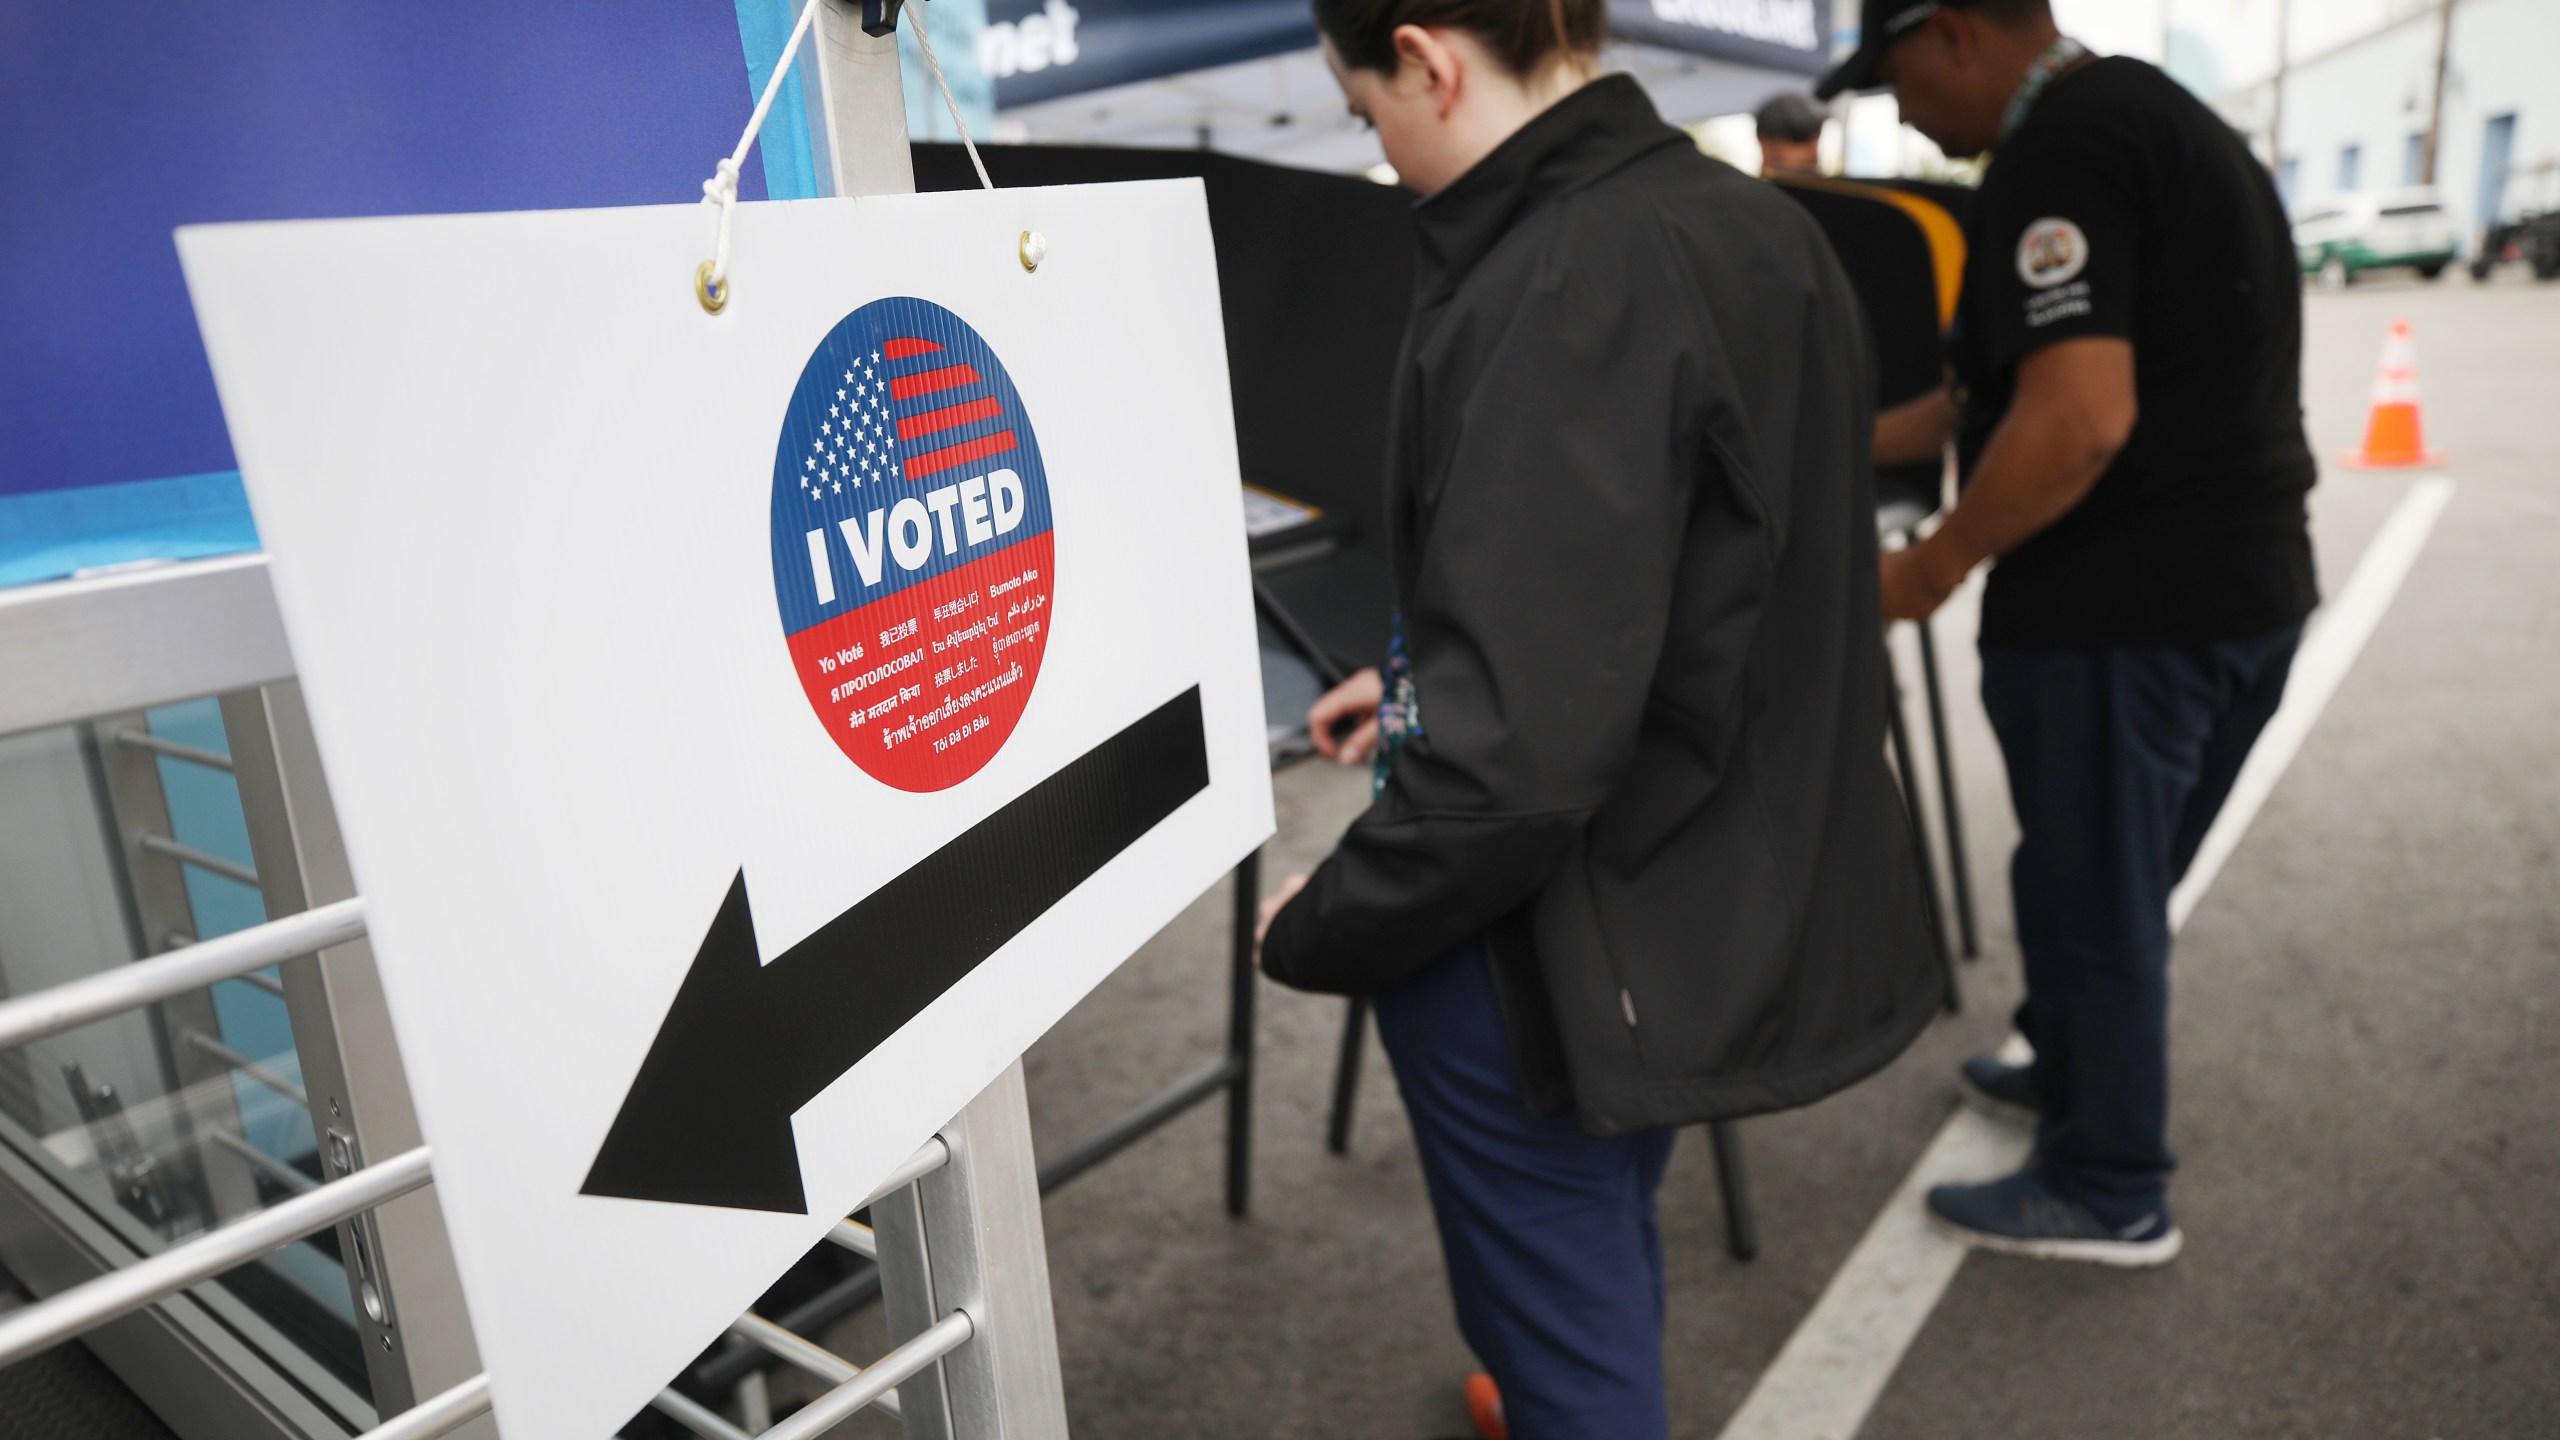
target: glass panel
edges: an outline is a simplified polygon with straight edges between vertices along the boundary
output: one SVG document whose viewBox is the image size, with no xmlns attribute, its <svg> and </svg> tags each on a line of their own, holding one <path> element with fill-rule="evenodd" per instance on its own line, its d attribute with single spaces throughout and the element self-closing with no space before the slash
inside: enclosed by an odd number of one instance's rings
<svg viewBox="0 0 2560 1440">
<path fill-rule="evenodd" d="M 0 1138 L 52 1177 L 63 1193 L 45 1203 L 78 1205 L 147 1254 L 312 1188 L 321 1174 L 294 1037 L 278 974 L 272 969 L 0 1053 Z M 126 718 L 0 738 L 0 997 L 22 995 L 265 920 L 235 780 L 224 768 L 137 745 L 138 734 L 217 757 L 228 753 L 217 702 L 207 699 Z M 214 1285 L 359 1396 L 370 1396 L 351 1296 L 335 1233 L 326 1232 L 223 1275 Z"/>
</svg>

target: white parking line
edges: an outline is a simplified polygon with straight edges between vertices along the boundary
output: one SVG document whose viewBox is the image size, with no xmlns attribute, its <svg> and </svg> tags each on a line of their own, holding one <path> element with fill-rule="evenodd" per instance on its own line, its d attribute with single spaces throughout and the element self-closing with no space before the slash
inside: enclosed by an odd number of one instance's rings
<svg viewBox="0 0 2560 1440">
<path fill-rule="evenodd" d="M 1960 1108 L 1945 1123 L 1725 1428 L 1719 1440 L 1852 1440 L 1969 1252 L 1930 1226 L 1921 1199 L 1932 1184 L 2006 1174 L 2026 1159 L 2030 1139 L 2020 1130 Z M 2450 477 L 2434 474 L 2416 480 L 2365 550 L 2344 587 L 2313 621 L 2297 656 L 2282 705 L 2266 727 L 2169 907 L 2172 929 L 2182 927 L 2233 851 L 2387 610 L 2454 491 Z"/>
<path fill-rule="evenodd" d="M 2347 583 L 2308 631 L 2289 678 L 2284 700 L 2245 761 L 2231 793 L 2169 902 L 2171 929 L 2181 929 L 2294 756 L 2392 602 L 2454 492 L 2449 475 L 2427 475 L 2412 485 L 2364 551 Z"/>
</svg>

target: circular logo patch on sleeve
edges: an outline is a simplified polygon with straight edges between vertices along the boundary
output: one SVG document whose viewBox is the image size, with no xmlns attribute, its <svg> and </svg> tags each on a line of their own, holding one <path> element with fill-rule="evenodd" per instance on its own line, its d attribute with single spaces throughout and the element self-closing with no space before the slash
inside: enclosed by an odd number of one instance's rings
<svg viewBox="0 0 2560 1440">
<path fill-rule="evenodd" d="M 2017 255 L 2017 270 L 2022 280 L 2031 287 L 2045 289 L 2068 282 L 2081 274 L 2088 261 L 2090 249 L 2086 235 L 2074 221 L 2059 217 L 2046 217 L 2030 223 L 2020 239 Z"/>
<path fill-rule="evenodd" d="M 838 747 L 870 776 L 904 791 L 929 792 L 959 784 L 990 761 L 1016 727 L 1036 680 L 1052 620 L 1053 555 L 1050 502 L 1039 447 L 1015 385 L 987 342 L 959 316 L 925 300 L 897 296 L 871 302 L 844 318 L 818 344 L 789 400 L 778 443 L 771 501 L 772 564 L 782 628 L 791 660 L 812 709 Z"/>
</svg>

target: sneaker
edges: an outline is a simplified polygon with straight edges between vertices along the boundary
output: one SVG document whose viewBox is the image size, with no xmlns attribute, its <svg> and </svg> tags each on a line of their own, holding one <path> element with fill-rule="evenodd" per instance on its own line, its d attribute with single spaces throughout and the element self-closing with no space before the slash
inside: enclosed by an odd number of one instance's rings
<svg viewBox="0 0 2560 1440">
<path fill-rule="evenodd" d="M 1464 1402 L 1471 1422 L 1481 1440 L 1509 1440 L 1499 1388 L 1488 1373 L 1478 1372 L 1468 1375 L 1463 1386 Z"/>
<path fill-rule="evenodd" d="M 1974 1248 L 2032 1258 L 2071 1260 L 2131 1268 L 2163 1265 L 2177 1256 L 2184 1239 L 2164 1205 L 2128 1226 L 2109 1225 L 2086 1206 L 2050 1191 L 2037 1168 L 2030 1166 L 2007 1177 L 1979 1184 L 1932 1187 L 1925 1202 L 1933 1219 L 1954 1238 Z"/>
<path fill-rule="evenodd" d="M 1996 1118 L 2033 1127 L 2040 1115 L 2040 1095 L 2036 1086 L 2031 1059 L 2023 1063 L 2015 1063 L 1999 1052 L 1971 1055 L 1959 1067 L 1960 1088 L 1966 1100 L 1976 1108 Z"/>
</svg>

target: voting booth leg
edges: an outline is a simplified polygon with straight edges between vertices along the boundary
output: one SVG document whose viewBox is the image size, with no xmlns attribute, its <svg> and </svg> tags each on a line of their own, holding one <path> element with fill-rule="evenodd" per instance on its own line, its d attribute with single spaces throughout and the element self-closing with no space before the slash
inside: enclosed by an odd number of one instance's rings
<svg viewBox="0 0 2560 1440">
<path fill-rule="evenodd" d="M 1755 1211 L 1751 1199 L 1739 1136 L 1733 1121 L 1719 1121 L 1708 1126 L 1727 1229 L 1729 1253 L 1738 1261 L 1754 1260 L 1760 1247 Z"/>
<path fill-rule="evenodd" d="M 1738 1260 L 1751 1261 L 1759 1251 L 1758 1231 L 1738 1134 L 1730 1122 L 1714 1122 L 1708 1126 L 1717 1174 L 1718 1187 L 1727 1226 L 1728 1250 Z M 1369 1001 L 1356 997 L 1347 1003 L 1326 1142 L 1329 1153 L 1347 1155 L 1369 1014 Z"/>
<path fill-rule="evenodd" d="M 1967 960 L 1979 958 L 1980 950 L 1968 859 L 1963 834 L 1960 799 L 1953 767 L 1951 742 L 1932 624 L 1924 619 L 1915 625 L 1924 681 L 1924 695 L 1932 733 L 1942 824 L 1948 855 L 1949 883 L 1962 957 Z"/>
<path fill-rule="evenodd" d="M 1889 645 L 1884 652 L 1887 686 L 1889 736 L 1898 785 L 1921 876 L 1919 890 L 1931 939 L 1947 981 L 1946 1009 L 1949 1014 L 1961 1013 L 1960 978 L 1937 897 L 1936 865 L 1932 856 L 1915 781 L 1915 758 L 1903 710 L 1903 691 Z"/>
<path fill-rule="evenodd" d="M 1223 1090 L 1228 1097 L 1225 1194 L 1228 1213 L 1239 1218 L 1249 1212 L 1250 1196 L 1252 1082 L 1255 1064 L 1255 987 L 1260 976 L 1254 958 L 1254 931 L 1259 905 L 1259 850 L 1245 857 L 1233 873 L 1233 920 L 1230 961 L 1230 1028 L 1225 1052 L 1153 1097 L 1103 1125 L 1039 1166 L 1039 1187 L 1044 1194 L 1061 1187 Z"/>
<path fill-rule="evenodd" d="M 1229 1216 L 1242 1219 L 1249 1211 L 1251 1194 L 1252 1116 L 1256 1043 L 1256 1009 L 1258 974 L 1255 951 L 1260 898 L 1259 849 L 1238 864 L 1233 883 L 1231 951 L 1231 1000 L 1228 1059 L 1234 1073 L 1227 1086 L 1228 1111 L 1225 1198 Z"/>
<path fill-rule="evenodd" d="M 1338 1156 L 1347 1155 L 1369 1014 L 1369 1001 L 1356 996 L 1347 1003 L 1343 1030 L 1338 1051 L 1335 1085 L 1328 1121 L 1326 1143 L 1329 1152 Z"/>
</svg>

